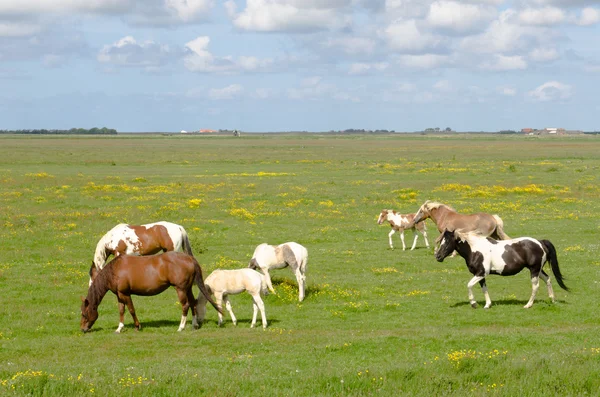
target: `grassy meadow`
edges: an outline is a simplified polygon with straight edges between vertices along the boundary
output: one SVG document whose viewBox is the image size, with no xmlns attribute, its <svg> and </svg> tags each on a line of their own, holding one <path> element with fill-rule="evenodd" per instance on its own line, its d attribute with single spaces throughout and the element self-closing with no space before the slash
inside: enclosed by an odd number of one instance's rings
<svg viewBox="0 0 600 397">
<path fill-rule="evenodd" d="M 225 136 L 152 136 L 74 137 L 0 136 L 0 395 L 31 395 L 42 396 L 97 395 L 174 396 L 202 395 L 231 396 L 431 395 L 567 396 L 600 394 L 599 234 L 600 230 L 600 137 L 574 137 L 369 135 L 245 135 L 240 138 Z M 119 318 L 116 298 L 109 292 L 100 306 L 100 317 L 89 334 L 79 330 L 81 296 L 87 293 L 88 271 L 98 239 L 117 223 L 147 223 L 162 220 L 184 225 L 205 277 L 216 268 L 245 268 L 257 244 L 297 241 L 309 249 L 306 300 L 299 304 L 295 279 L 289 268 L 271 272 L 277 294 L 265 297 L 268 329 L 249 329 L 253 306 L 247 293 L 231 297 L 238 324 L 218 328 L 216 312 L 210 306 L 202 329 L 177 332 L 181 310 L 173 288 L 155 297 L 133 297 L 142 330 L 136 333 L 128 312 L 124 334 L 114 334 Z M 532 292 L 528 271 L 512 277 L 489 276 L 487 283 L 493 304 L 490 310 L 469 307 L 466 285 L 471 276 L 460 256 L 438 263 L 419 237 L 416 251 L 402 251 L 398 233 L 394 237 L 395 251 L 388 248 L 389 227 L 375 224 L 379 212 L 385 208 L 414 213 L 427 198 L 443 202 L 464 213 L 487 211 L 501 216 L 510 237 L 529 236 L 553 241 L 569 293 L 553 283 L 558 302 L 552 305 L 542 284 L 532 309 L 522 309 Z M 427 220 L 430 243 L 438 236 L 434 223 Z M 484 295 L 475 287 L 475 298 L 482 304 Z M 406 233 L 409 248 L 413 233 Z"/>
</svg>

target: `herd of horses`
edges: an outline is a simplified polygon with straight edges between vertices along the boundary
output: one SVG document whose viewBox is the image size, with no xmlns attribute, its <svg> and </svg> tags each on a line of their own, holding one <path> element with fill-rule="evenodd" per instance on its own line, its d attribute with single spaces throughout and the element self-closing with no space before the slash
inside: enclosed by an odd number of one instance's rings
<svg viewBox="0 0 600 397">
<path fill-rule="evenodd" d="M 182 316 L 178 332 L 185 328 L 188 312 L 192 310 L 193 328 L 199 328 L 204 320 L 207 302 L 218 311 L 219 327 L 223 322 L 223 301 L 235 326 L 237 322 L 228 296 L 246 291 L 252 296 L 254 312 L 251 327 L 255 326 L 259 310 L 264 329 L 267 325 L 264 303 L 261 297 L 269 291 L 274 292 L 269 270 L 290 267 L 297 278 L 300 302 L 305 298 L 305 278 L 308 256 L 308 250 L 298 243 L 290 242 L 274 246 L 264 243 L 257 246 L 247 268 L 231 270 L 216 270 L 204 280 L 200 265 L 194 258 L 187 233 L 182 226 L 165 221 L 143 225 L 119 224 L 105 234 L 97 244 L 91 267 L 87 297 L 82 297 L 81 316 L 81 331 L 88 332 L 98 317 L 98 306 L 109 290 L 118 297 L 120 320 L 116 333 L 120 333 L 124 327 L 124 312 L 127 305 L 137 331 L 141 328 L 130 295 L 150 296 L 159 294 L 172 286 L 176 289 L 182 308 Z M 542 268 L 548 261 L 559 286 L 568 291 L 559 267 L 555 248 L 550 241 L 524 237 L 511 239 L 504 231 L 504 225 L 500 216 L 485 213 L 461 214 L 446 204 L 427 200 L 416 213 L 400 214 L 393 210 L 382 209 L 377 222 L 380 226 L 387 219 L 392 229 L 389 235 L 389 247 L 393 249 L 392 236 L 398 231 L 405 251 L 404 230 L 413 230 L 414 238 L 411 250 L 415 249 L 419 232 L 429 249 L 425 220 L 430 219 L 437 227 L 440 234 L 436 241 L 435 258 L 440 262 L 450 255 L 457 253 L 462 257 L 473 276 L 467 285 L 471 307 L 477 307 L 471 288 L 479 282 L 486 301 L 485 308 L 489 308 L 491 303 L 486 284 L 486 276 L 493 274 L 505 276 L 515 275 L 526 268 L 531 272 L 532 294 L 525 308 L 532 306 L 539 287 L 539 278 L 545 281 L 551 301 L 555 299 L 550 277 Z M 197 300 L 193 294 L 192 289 L 194 283 L 200 290 Z"/>
<path fill-rule="evenodd" d="M 89 272 L 90 278 L 87 296 L 82 298 L 80 327 L 83 332 L 89 331 L 98 317 L 98 307 L 109 290 L 117 296 L 120 318 L 116 333 L 120 333 L 124 327 L 124 312 L 127 307 L 133 319 L 136 330 L 142 329 L 130 295 L 153 296 L 161 293 L 171 286 L 175 288 L 182 308 L 182 317 L 178 331 L 182 331 L 186 326 L 188 311 L 192 310 L 193 327 L 198 328 L 202 325 L 206 311 L 206 304 L 210 303 L 218 311 L 220 326 L 223 322 L 223 301 L 235 325 L 237 323 L 228 296 L 246 291 L 252 296 L 254 309 L 252 328 L 256 323 L 257 311 L 261 312 L 263 329 L 267 326 L 264 304 L 261 297 L 269 290 L 274 292 L 269 270 L 290 267 L 296 276 L 299 287 L 299 301 L 303 301 L 305 294 L 305 275 L 309 252 L 299 243 L 290 242 L 274 246 L 264 243 L 257 246 L 247 269 L 227 270 L 216 270 L 204 279 L 200 265 L 194 257 L 187 233 L 183 227 L 173 223 L 161 221 L 155 223 L 140 225 L 119 224 L 104 234 L 97 244 Z M 192 288 L 195 283 L 200 292 L 197 300 L 193 295 Z"/>
</svg>

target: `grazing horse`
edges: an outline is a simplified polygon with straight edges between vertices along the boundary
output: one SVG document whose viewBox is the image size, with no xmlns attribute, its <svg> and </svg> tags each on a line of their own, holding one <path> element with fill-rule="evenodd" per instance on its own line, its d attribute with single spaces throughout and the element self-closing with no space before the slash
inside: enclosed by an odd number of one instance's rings
<svg viewBox="0 0 600 397">
<path fill-rule="evenodd" d="M 438 202 L 433 202 L 428 200 L 423 204 L 415 215 L 414 222 L 417 223 L 429 218 L 435 223 L 440 233 L 450 229 L 450 231 L 459 230 L 466 232 L 472 231 L 478 233 L 485 237 L 490 236 L 499 240 L 505 240 L 510 238 L 504 231 L 504 225 L 502 219 L 497 215 L 493 215 L 485 213 L 479 213 L 467 215 L 459 213 L 449 206 Z"/>
<path fill-rule="evenodd" d="M 117 297 L 119 306 L 120 322 L 116 332 L 120 333 L 124 326 L 124 312 L 126 304 L 133 318 L 136 330 L 141 328 L 139 321 L 135 313 L 131 295 L 153 296 L 161 293 L 171 286 L 175 287 L 182 307 L 182 317 L 178 331 L 182 331 L 185 327 L 188 310 L 192 306 L 193 324 L 194 328 L 201 326 L 197 319 L 197 301 L 192 294 L 192 287 L 194 282 L 206 298 L 215 308 L 219 312 L 223 313 L 210 296 L 203 282 L 202 271 L 198 263 L 194 257 L 184 253 L 176 252 L 169 252 L 158 255 L 150 256 L 142 256 L 120 255 L 107 264 L 101 271 L 97 271 L 93 265 L 91 271 L 97 272 L 94 282 L 89 287 L 87 297 L 82 299 L 81 314 L 81 331 L 88 332 L 98 317 L 98 306 L 108 291 L 113 292 Z"/>
<path fill-rule="evenodd" d="M 411 250 L 414 250 L 417 242 L 418 236 L 417 231 L 422 234 L 427 248 L 429 248 L 429 243 L 427 238 L 427 234 L 425 222 L 414 223 L 414 218 L 416 214 L 400 214 L 393 210 L 389 210 L 383 209 L 379 215 L 377 223 L 380 225 L 386 220 L 390 223 L 392 229 L 388 235 L 390 248 L 394 249 L 392 241 L 393 233 L 400 232 L 400 237 L 404 251 L 406 249 L 404 235 L 404 231 L 408 229 L 412 230 L 414 235 L 414 239 Z"/>
<path fill-rule="evenodd" d="M 267 327 L 267 323 L 264 305 L 261 295 L 266 295 L 267 291 L 266 281 L 264 275 L 252 269 L 246 268 L 245 269 L 227 270 L 215 270 L 204 281 L 206 287 L 209 294 L 214 295 L 217 305 L 222 308 L 222 302 L 226 302 L 226 307 L 231 317 L 233 324 L 237 326 L 237 320 L 232 310 L 232 307 L 228 296 L 241 293 L 246 291 L 252 296 L 253 302 L 253 315 L 251 328 L 254 328 L 257 320 L 257 313 L 260 309 L 263 329 Z M 198 300 L 199 320 L 201 323 L 204 319 L 206 304 L 206 298 L 199 296 Z M 223 325 L 223 315 L 219 312 L 219 326 Z"/>
<path fill-rule="evenodd" d="M 305 274 L 307 266 L 308 257 L 308 253 L 306 248 L 299 244 L 294 242 L 289 242 L 275 246 L 264 243 L 256 247 L 248 267 L 256 270 L 260 269 L 265 274 L 267 286 L 270 291 L 275 293 L 272 284 L 269 272 L 270 269 L 281 269 L 290 266 L 295 275 L 298 282 L 299 290 L 299 302 L 303 301 L 305 294 Z"/>
<path fill-rule="evenodd" d="M 177 224 L 161 221 L 161 222 L 139 225 L 118 224 L 105 234 L 97 244 L 94 256 L 93 263 L 97 270 L 102 269 L 107 262 L 107 258 L 112 254 L 115 257 L 122 254 L 137 255 L 152 255 L 161 251 L 165 252 L 170 251 L 183 251 L 189 255 L 193 255 L 187 233 L 183 227 Z M 93 279 L 90 272 L 90 286 Z"/>
<path fill-rule="evenodd" d="M 560 271 L 555 248 L 549 240 L 538 240 L 528 237 L 524 237 L 499 241 L 470 232 L 465 233 L 446 230 L 442 235 L 440 245 L 435 255 L 439 262 L 456 250 L 465 260 L 469 271 L 475 276 L 468 282 L 469 299 L 471 305 L 474 309 L 477 305 L 473 295 L 472 288 L 479 281 L 486 300 L 486 309 L 492 305 L 487 289 L 485 277 L 490 274 L 496 274 L 504 276 L 515 275 L 525 268 L 529 269 L 531 274 L 532 292 L 530 299 L 524 308 L 529 308 L 533 305 L 539 286 L 539 277 L 546 283 L 550 298 L 553 303 L 555 299 L 549 275 L 543 271 L 543 267 L 546 262 L 550 263 L 552 271 L 560 287 L 568 291 Z"/>
</svg>

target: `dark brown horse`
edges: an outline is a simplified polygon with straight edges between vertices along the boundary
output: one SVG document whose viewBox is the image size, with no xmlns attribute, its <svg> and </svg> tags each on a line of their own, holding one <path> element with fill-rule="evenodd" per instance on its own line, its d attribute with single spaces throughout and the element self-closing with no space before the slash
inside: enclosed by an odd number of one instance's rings
<svg viewBox="0 0 600 397">
<path fill-rule="evenodd" d="M 170 251 L 159 255 L 149 256 L 140 256 L 120 255 L 107 264 L 101 271 L 97 271 L 93 264 L 90 273 L 97 273 L 94 281 L 89 288 L 87 298 L 82 298 L 81 315 L 81 331 L 88 332 L 98 317 L 98 306 L 108 291 L 113 292 L 117 297 L 119 305 L 120 322 L 116 332 L 120 333 L 124 326 L 124 312 L 126 304 L 134 320 L 135 327 L 138 331 L 141 327 L 132 302 L 131 295 L 150 296 L 159 294 L 171 286 L 176 289 L 182 308 L 182 317 L 178 331 L 182 331 L 185 327 L 188 310 L 192 306 L 193 324 L 194 328 L 199 328 L 197 302 L 192 293 L 192 287 L 194 282 L 206 298 L 215 308 L 218 312 L 223 313 L 209 295 L 204 284 L 201 268 L 194 257 L 183 253 Z"/>
<path fill-rule="evenodd" d="M 485 237 L 491 236 L 493 238 L 499 240 L 511 239 L 504 231 L 504 225 L 502 219 L 497 215 L 493 215 L 486 213 L 478 213 L 466 215 L 457 212 L 449 206 L 438 202 L 434 202 L 427 200 L 420 208 L 416 214 L 414 219 L 414 223 L 420 222 L 428 218 L 432 220 L 436 225 L 440 234 L 447 230 L 452 231 L 459 230 L 463 232 L 475 232 Z"/>
</svg>

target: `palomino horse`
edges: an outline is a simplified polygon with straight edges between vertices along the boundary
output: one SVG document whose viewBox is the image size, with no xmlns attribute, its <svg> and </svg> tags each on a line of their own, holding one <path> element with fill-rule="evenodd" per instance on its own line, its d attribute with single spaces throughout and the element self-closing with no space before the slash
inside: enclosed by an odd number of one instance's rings
<svg viewBox="0 0 600 397">
<path fill-rule="evenodd" d="M 464 232 L 468 232 L 472 231 L 480 234 L 485 237 L 490 236 L 496 239 L 505 240 L 510 238 L 504 231 L 504 225 L 502 219 L 497 215 L 493 215 L 485 213 L 479 213 L 467 215 L 458 213 L 448 205 L 437 202 L 428 201 L 423 204 L 415 215 L 414 222 L 417 223 L 429 218 L 435 223 L 440 233 L 446 230 L 454 231 L 455 230 L 460 230 Z"/>
<path fill-rule="evenodd" d="M 552 271 L 560 287 L 568 291 L 560 271 L 555 248 L 549 240 L 538 240 L 528 237 L 524 237 L 499 241 L 470 232 L 450 231 L 446 230 L 442 235 L 440 245 L 435 255 L 439 262 L 456 250 L 465 260 L 469 271 L 475 276 L 468 282 L 469 299 L 471 305 L 474 309 L 477 305 L 473 295 L 472 287 L 479 282 L 485 297 L 486 303 L 484 308 L 490 308 L 491 300 L 488 293 L 485 278 L 488 274 L 496 274 L 504 276 L 515 275 L 525 268 L 529 269 L 531 274 L 532 292 L 530 299 L 524 308 L 529 308 L 533 305 L 539 286 L 539 277 L 546 283 L 549 295 L 553 303 L 555 298 L 549 275 L 543 271 L 543 267 L 546 262 L 550 262 Z"/>
<path fill-rule="evenodd" d="M 395 232 L 400 232 L 400 237 L 404 251 L 406 249 L 404 235 L 404 231 L 407 229 L 411 229 L 414 235 L 414 239 L 411 250 L 414 250 L 417 242 L 418 236 L 417 231 L 422 234 L 427 248 L 429 248 L 429 243 L 427 237 L 425 222 L 414 223 L 414 218 L 416 214 L 400 214 L 393 210 L 389 210 L 383 209 L 379 215 L 377 223 L 380 225 L 386 220 L 390 223 L 392 229 L 388 235 L 390 248 L 394 249 L 392 241 L 392 237 Z"/>
<path fill-rule="evenodd" d="M 270 269 L 279 269 L 287 267 L 289 265 L 294 273 L 298 282 L 299 290 L 299 301 L 303 301 L 305 294 L 305 274 L 307 266 L 308 257 L 308 253 L 306 248 L 299 244 L 294 242 L 289 242 L 275 246 L 264 243 L 256 247 L 249 265 L 251 269 L 260 270 L 265 274 L 267 286 L 270 291 L 275 293 L 272 284 L 269 272 Z"/>
<path fill-rule="evenodd" d="M 214 296 L 218 306 L 222 308 L 222 302 L 226 302 L 226 307 L 231 317 L 233 324 L 237 326 L 237 320 L 232 310 L 232 307 L 228 296 L 241 293 L 246 291 L 252 296 L 253 302 L 253 315 L 251 328 L 254 328 L 257 320 L 257 313 L 260 309 L 263 329 L 267 327 L 267 323 L 264 305 L 261 295 L 266 295 L 267 291 L 266 281 L 264 275 L 252 269 L 246 268 L 247 269 L 224 270 L 215 270 L 204 281 L 208 292 Z M 204 318 L 206 305 L 206 300 L 203 296 L 199 296 L 198 301 L 199 321 L 202 322 Z M 219 326 L 223 325 L 223 315 L 219 313 Z"/>
<path fill-rule="evenodd" d="M 119 305 L 120 322 L 116 332 L 120 333 L 124 326 L 124 312 L 126 304 L 133 318 L 136 330 L 141 328 L 139 321 L 135 313 L 131 295 L 152 296 L 159 294 L 171 286 L 175 287 L 182 307 L 182 317 L 178 331 L 182 331 L 185 327 L 188 310 L 192 306 L 193 323 L 194 329 L 202 325 L 197 318 L 197 301 L 192 294 L 192 287 L 194 282 L 206 298 L 215 308 L 218 312 L 223 313 L 210 296 L 203 282 L 202 271 L 198 263 L 194 257 L 184 253 L 176 252 L 169 252 L 158 255 L 150 256 L 142 256 L 120 255 L 107 264 L 100 272 L 92 265 L 90 272 L 96 272 L 94 281 L 89 288 L 87 298 L 82 298 L 81 315 L 81 331 L 88 332 L 98 317 L 98 306 L 108 291 L 113 292 L 117 297 Z"/>
<path fill-rule="evenodd" d="M 120 224 L 114 227 L 103 236 L 97 244 L 93 261 L 93 265 L 99 270 L 105 266 L 107 259 L 111 254 L 115 257 L 121 254 L 138 255 L 152 255 L 161 251 L 165 252 L 170 251 L 183 251 L 189 255 L 193 255 L 187 233 L 183 227 L 177 224 L 163 221 L 159 222 L 141 225 L 136 225 Z M 92 274 L 90 274 L 90 286 L 92 281 Z"/>
</svg>

